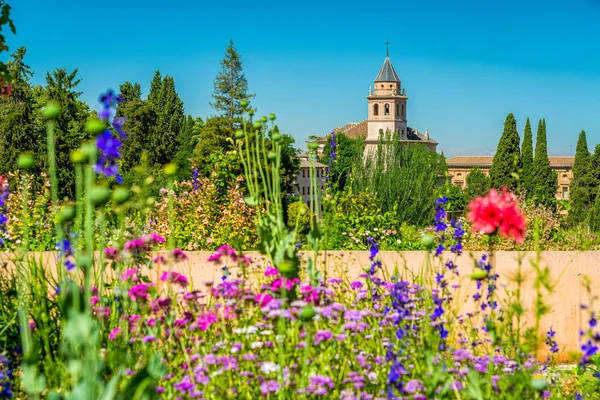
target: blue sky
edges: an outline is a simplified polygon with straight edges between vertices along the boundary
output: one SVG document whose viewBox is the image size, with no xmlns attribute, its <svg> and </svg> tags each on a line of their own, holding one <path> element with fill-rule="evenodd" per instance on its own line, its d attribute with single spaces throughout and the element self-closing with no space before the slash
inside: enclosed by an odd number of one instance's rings
<svg viewBox="0 0 600 400">
<path fill-rule="evenodd" d="M 300 2 L 246 1 L 211 2 L 184 0 L 155 1 L 109 0 L 95 2 L 79 0 L 10 0 L 18 34 L 7 38 L 12 51 L 22 44 L 28 48 L 27 61 L 35 71 L 34 83 L 43 83 L 46 71 L 59 67 L 80 70 L 82 98 L 94 107 L 98 93 L 129 80 L 141 83 L 145 95 L 155 69 L 173 76 L 187 113 L 204 118 L 214 112 L 210 107 L 212 84 L 229 39 L 233 39 L 243 61 L 250 91 L 256 94 L 254 102 L 261 116 L 276 113 L 281 131 L 292 134 L 302 149 L 309 134 L 324 135 L 337 126 L 367 118 L 366 95 L 385 57 L 385 41 L 390 40 L 390 57 L 408 93 L 407 119 L 410 127 L 427 130 L 447 155 L 493 154 L 502 131 L 504 118 L 510 111 L 516 116 L 521 136 L 526 117 L 532 118 L 535 133 L 538 118 L 547 118 L 549 153 L 556 155 L 572 155 L 579 132 L 585 128 L 591 150 L 600 140 L 600 0 L 408 1 L 367 2 L 363 1 L 330 2 L 309 0 Z"/>
</svg>

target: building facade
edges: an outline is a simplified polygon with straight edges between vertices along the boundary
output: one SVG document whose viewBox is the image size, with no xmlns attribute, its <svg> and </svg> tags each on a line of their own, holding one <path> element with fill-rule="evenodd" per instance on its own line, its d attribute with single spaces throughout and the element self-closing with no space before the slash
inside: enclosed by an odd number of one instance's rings
<svg viewBox="0 0 600 400">
<path fill-rule="evenodd" d="M 300 197 L 304 203 L 310 206 L 311 199 L 310 196 L 310 167 L 311 163 L 308 158 L 307 153 L 299 156 L 300 165 L 295 177 L 293 185 L 293 195 Z M 325 165 L 319 162 L 315 162 L 315 170 L 317 185 L 321 192 L 323 191 L 325 183 Z"/>
<path fill-rule="evenodd" d="M 367 97 L 367 119 L 360 122 L 353 122 L 332 130 L 337 133 L 342 133 L 351 138 L 363 137 L 365 141 L 365 154 L 377 146 L 381 135 L 388 133 L 394 133 L 400 135 L 400 141 L 405 144 L 416 143 L 427 146 L 431 151 L 436 151 L 437 142 L 431 139 L 427 130 L 423 133 L 408 126 L 407 121 L 407 105 L 408 97 L 400 79 L 387 53 L 386 57 L 376 77 Z M 318 141 L 321 152 L 327 140 L 327 136 L 322 138 Z"/>
<path fill-rule="evenodd" d="M 449 178 L 452 184 L 465 188 L 467 187 L 466 180 L 467 176 L 473 168 L 477 167 L 488 176 L 493 160 L 493 156 L 457 156 L 446 160 L 448 168 Z M 558 189 L 556 195 L 556 199 L 561 200 L 569 200 L 570 186 L 573 176 L 572 172 L 574 160 L 574 156 L 550 156 L 549 159 L 551 168 L 557 172 L 558 180 Z"/>
</svg>

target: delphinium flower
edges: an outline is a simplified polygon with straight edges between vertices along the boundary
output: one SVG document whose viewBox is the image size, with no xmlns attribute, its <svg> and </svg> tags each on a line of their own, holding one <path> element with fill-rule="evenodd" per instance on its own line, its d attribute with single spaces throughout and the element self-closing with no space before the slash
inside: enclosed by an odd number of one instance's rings
<svg viewBox="0 0 600 400">
<path fill-rule="evenodd" d="M 328 164 L 326 168 L 326 176 L 325 178 L 328 182 L 330 179 L 331 171 L 331 167 L 335 161 L 337 157 L 336 146 L 337 148 L 337 136 L 335 131 L 331 131 L 333 132 L 330 135 L 330 151 Z"/>
<path fill-rule="evenodd" d="M 0 247 L 4 247 L 4 234 L 6 231 L 6 225 L 8 221 L 7 212 L 7 207 L 6 203 L 8 199 L 9 193 L 9 185 L 8 180 L 5 176 L 0 176 Z"/>
<path fill-rule="evenodd" d="M 440 242 L 437 247 L 435 252 L 435 256 L 441 255 L 445 249 L 444 243 L 446 239 L 445 237 L 445 233 L 447 229 L 445 205 L 449 202 L 447 197 L 441 197 L 436 200 L 435 206 L 434 229 L 435 233 L 440 233 Z"/>
<path fill-rule="evenodd" d="M 473 230 L 488 234 L 499 233 L 503 237 L 512 238 L 521 244 L 524 240 L 524 235 L 526 226 L 524 213 L 519 209 L 515 196 L 504 188 L 500 195 L 495 189 L 491 189 L 485 197 L 478 197 L 469 204 L 468 220 L 473 223 Z"/>
<path fill-rule="evenodd" d="M 198 176 L 199 178 L 199 172 L 196 166 L 194 166 L 193 169 L 193 181 L 192 179 L 193 190 L 196 191 L 200 188 L 199 181 Z"/>
<path fill-rule="evenodd" d="M 453 232 L 452 237 L 455 241 L 450 250 L 457 255 L 461 255 L 463 250 L 462 243 L 462 239 L 465 233 L 462 227 L 462 223 L 452 218 L 451 223 L 451 227 L 453 228 Z"/>
<path fill-rule="evenodd" d="M 113 129 L 118 132 L 120 138 L 113 136 L 109 127 L 96 137 L 96 145 L 99 151 L 98 158 L 95 165 L 95 172 L 108 177 L 115 177 L 118 183 L 122 183 L 122 178 L 119 174 L 119 167 L 118 162 L 121 157 L 120 151 L 122 144 L 121 140 L 127 138 L 122 128 L 125 119 L 115 117 L 112 121 Z M 117 104 L 123 101 L 122 96 L 118 96 L 110 89 L 99 97 L 103 107 L 98 116 L 108 125 L 114 109 L 116 109 Z"/>
<path fill-rule="evenodd" d="M 68 239 L 64 238 L 59 242 L 57 243 L 58 257 L 58 261 L 63 263 L 67 271 L 71 271 L 75 266 L 75 265 L 72 259 L 73 253 L 71 243 Z"/>
<path fill-rule="evenodd" d="M 13 372 L 10 365 L 10 360 L 6 357 L 0 354 L 0 399 L 8 399 L 13 398 L 14 395 L 12 391 L 12 380 L 14 379 Z"/>
<path fill-rule="evenodd" d="M 554 330 L 553 332 L 552 325 L 547 333 L 546 342 L 545 342 L 549 347 L 549 351 L 552 353 L 557 353 L 559 350 L 558 345 L 554 338 L 554 337 L 556 333 Z"/>
</svg>

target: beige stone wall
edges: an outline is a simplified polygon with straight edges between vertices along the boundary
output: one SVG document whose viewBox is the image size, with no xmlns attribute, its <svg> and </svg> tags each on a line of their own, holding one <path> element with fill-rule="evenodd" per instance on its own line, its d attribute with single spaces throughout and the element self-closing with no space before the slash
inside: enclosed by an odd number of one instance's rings
<svg viewBox="0 0 600 400">
<path fill-rule="evenodd" d="M 549 273 L 554 289 L 550 296 L 544 294 L 543 299 L 550 306 L 551 311 L 541 322 L 538 333 L 543 338 L 551 325 L 556 334 L 555 338 L 560 348 L 560 358 L 564 360 L 568 358 L 570 352 L 579 350 L 579 329 L 586 329 L 589 317 L 588 310 L 579 307 L 583 304 L 589 305 L 591 298 L 583 286 L 586 277 L 590 279 L 593 297 L 600 295 L 600 251 L 575 252 L 559 251 L 548 251 L 541 254 L 540 265 L 549 269 Z M 499 276 L 498 283 L 499 304 L 504 304 L 507 292 L 512 291 L 517 287 L 511 279 L 520 267 L 526 279 L 522 287 L 522 303 L 526 310 L 523 322 L 530 327 L 534 325 L 533 306 L 536 295 L 533 283 L 535 275 L 532 262 L 536 261 L 536 254 L 532 252 L 510 252 L 500 251 L 495 254 L 493 263 Z M 380 253 L 385 275 L 393 275 L 396 269 L 404 278 L 432 276 L 433 272 L 445 269 L 444 265 L 445 260 L 436 259 L 428 266 L 428 256 L 426 252 L 389 252 L 385 251 Z M 358 279 L 363 272 L 363 267 L 369 265 L 369 252 L 322 251 L 318 267 L 325 274 L 326 278 L 339 277 L 352 281 Z M 202 251 L 187 253 L 189 260 L 175 267 L 181 272 L 191 276 L 194 288 L 202 289 L 207 281 L 216 282 L 220 281 L 222 264 L 216 265 L 206 261 L 213 252 Z M 455 261 L 462 277 L 452 282 L 460 285 L 455 294 L 455 302 L 460 308 L 446 314 L 448 318 L 472 310 L 473 304 L 469 300 L 475 292 L 475 283 L 469 279 L 475 261 L 481 257 L 482 252 L 474 252 L 470 254 L 464 254 Z M 30 254 L 44 264 L 50 270 L 55 271 L 55 252 Z M 247 253 L 257 261 L 254 270 L 260 272 L 267 261 L 258 253 Z M 0 262 L 11 265 L 14 255 L 10 253 L 0 253 Z M 148 271 L 151 278 L 157 282 L 160 270 Z M 546 350 L 543 345 L 539 357 L 544 359 Z M 240 273 L 234 267 L 232 277 Z M 600 308 L 600 301 L 596 301 L 595 308 Z M 302 257 L 306 259 L 310 254 L 305 252 Z"/>
</svg>

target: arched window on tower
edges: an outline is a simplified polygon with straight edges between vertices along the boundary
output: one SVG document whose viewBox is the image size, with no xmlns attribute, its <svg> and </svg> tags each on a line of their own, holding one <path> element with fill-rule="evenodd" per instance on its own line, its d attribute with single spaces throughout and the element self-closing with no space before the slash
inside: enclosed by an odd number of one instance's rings
<svg viewBox="0 0 600 400">
<path fill-rule="evenodd" d="M 378 104 L 374 104 L 373 108 L 374 114 L 374 116 L 378 116 L 379 114 L 379 106 Z"/>
<path fill-rule="evenodd" d="M 405 106 L 406 105 L 402 104 L 402 117 L 405 117 Z"/>
<path fill-rule="evenodd" d="M 398 104 L 396 104 L 396 117 L 399 117 L 400 115 L 400 105 Z"/>
<path fill-rule="evenodd" d="M 384 107 L 385 111 L 385 116 L 389 116 L 390 114 L 390 108 L 389 104 L 386 103 Z"/>
</svg>

